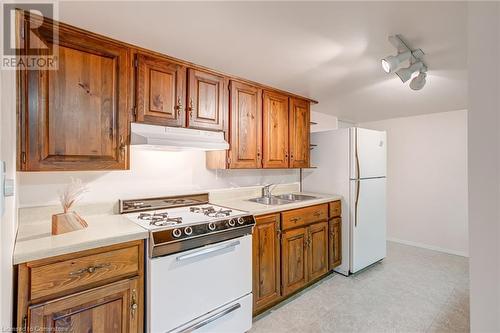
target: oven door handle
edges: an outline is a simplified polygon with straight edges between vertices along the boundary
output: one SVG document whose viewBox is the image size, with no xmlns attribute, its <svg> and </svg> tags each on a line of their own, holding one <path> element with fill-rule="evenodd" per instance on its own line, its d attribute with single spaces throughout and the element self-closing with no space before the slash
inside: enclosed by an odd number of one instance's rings
<svg viewBox="0 0 500 333">
<path fill-rule="evenodd" d="M 216 313 L 209 317 L 194 323 L 178 332 L 179 333 L 185 333 L 192 332 L 202 327 L 207 325 L 212 322 L 220 318 L 225 316 L 241 307 L 241 303 L 236 303 L 231 306 L 220 311 Z"/>
<path fill-rule="evenodd" d="M 212 253 L 235 247 L 240 244 L 240 240 L 229 243 L 205 248 L 199 251 L 194 252 L 187 254 L 181 255 L 177 257 L 176 258 L 177 261 L 183 261 L 201 256 Z"/>
</svg>

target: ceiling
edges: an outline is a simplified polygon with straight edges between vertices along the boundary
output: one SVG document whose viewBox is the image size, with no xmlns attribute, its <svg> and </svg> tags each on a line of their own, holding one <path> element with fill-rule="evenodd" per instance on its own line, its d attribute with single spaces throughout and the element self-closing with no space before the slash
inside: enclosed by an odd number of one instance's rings
<svg viewBox="0 0 500 333">
<path fill-rule="evenodd" d="M 59 17 L 61 21 L 218 70 L 311 97 L 320 102 L 312 110 L 337 116 L 342 120 L 360 122 L 467 108 L 466 27 L 466 3 L 460 2 L 221 2 L 73 2 L 59 2 Z M 429 69 L 426 86 L 420 91 L 413 91 L 393 74 L 385 74 L 380 65 L 380 59 L 396 52 L 386 38 L 393 34 L 402 34 L 411 47 L 420 48 L 426 53 L 425 60 Z"/>
</svg>

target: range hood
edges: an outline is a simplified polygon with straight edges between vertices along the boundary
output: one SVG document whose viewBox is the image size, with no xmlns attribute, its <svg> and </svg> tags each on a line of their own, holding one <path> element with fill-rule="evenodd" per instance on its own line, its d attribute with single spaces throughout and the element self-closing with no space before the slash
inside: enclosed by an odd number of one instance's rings
<svg viewBox="0 0 500 333">
<path fill-rule="evenodd" d="M 215 132 L 192 129 L 135 123 L 131 123 L 131 145 L 143 147 L 148 149 L 172 151 L 197 150 L 209 151 L 212 150 L 224 150 L 229 149 L 229 144 L 225 141 L 223 132 Z"/>
</svg>

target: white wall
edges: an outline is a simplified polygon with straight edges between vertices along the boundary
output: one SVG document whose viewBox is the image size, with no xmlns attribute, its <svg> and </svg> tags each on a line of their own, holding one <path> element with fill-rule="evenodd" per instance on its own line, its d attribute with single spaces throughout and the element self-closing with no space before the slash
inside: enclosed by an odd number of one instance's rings
<svg viewBox="0 0 500 333">
<path fill-rule="evenodd" d="M 120 198 L 137 198 L 137 197 L 186 193 L 207 189 L 211 189 L 257 185 L 269 183 L 290 183 L 299 181 L 299 170 L 209 170 L 205 168 L 205 152 L 198 151 L 184 152 L 172 152 L 141 150 L 132 148 L 131 153 L 131 165 L 130 170 L 126 171 L 57 172 L 23 173 L 18 174 L 20 182 L 19 196 L 20 206 L 26 206 L 41 205 L 57 203 L 57 192 L 73 177 L 80 178 L 89 185 L 90 191 L 84 195 L 82 202 L 116 201 Z"/>
<path fill-rule="evenodd" d="M 0 217 L 0 263 L 0 328 L 8 328 L 12 326 L 13 286 L 12 254 L 16 230 L 17 202 L 17 197 L 6 198 L 5 214 Z M 12 179 L 16 179 L 15 166 L 16 121 L 15 78 L 15 71 L 10 71 L 0 70 L 0 160 L 6 161 L 6 177 Z"/>
<path fill-rule="evenodd" d="M 467 111 L 454 111 L 418 116 L 392 119 L 359 124 L 359 126 L 387 131 L 388 140 L 387 183 L 388 220 L 387 228 L 388 238 L 407 243 L 462 255 L 468 255 L 467 190 Z"/>
<path fill-rule="evenodd" d="M 500 165 L 500 116 L 500 68 L 498 60 L 500 56 L 500 5 L 496 2 L 483 3 L 477 2 L 468 2 L 468 58 L 469 80 L 469 116 L 468 121 L 469 143 L 469 208 L 470 250 L 470 294 L 471 332 L 500 332 L 500 211 L 500 197 L 499 193 L 500 185 L 499 169 Z"/>
</svg>

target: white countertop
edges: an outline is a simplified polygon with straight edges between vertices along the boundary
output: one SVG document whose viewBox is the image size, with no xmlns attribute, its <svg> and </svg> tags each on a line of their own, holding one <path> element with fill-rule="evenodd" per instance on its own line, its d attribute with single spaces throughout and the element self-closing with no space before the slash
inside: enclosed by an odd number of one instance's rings
<svg viewBox="0 0 500 333">
<path fill-rule="evenodd" d="M 261 215 L 283 211 L 315 205 L 329 202 L 337 200 L 341 200 L 341 196 L 333 194 L 325 194 L 305 192 L 294 192 L 292 193 L 313 196 L 317 198 L 308 200 L 279 205 L 267 205 L 249 201 L 248 198 L 228 199 L 221 198 L 212 200 L 211 203 L 235 209 L 246 211 L 256 216 Z"/>
<path fill-rule="evenodd" d="M 122 215 L 115 214 L 111 211 L 104 212 L 94 208 L 75 209 L 88 224 L 87 228 L 55 236 L 51 236 L 51 217 L 57 207 L 46 207 L 22 208 L 19 212 L 19 224 L 13 256 L 13 263 L 18 264 L 39 259 L 96 248 L 124 242 L 147 238 L 149 234 L 146 230 L 132 222 Z"/>
<path fill-rule="evenodd" d="M 115 213 L 116 209 L 116 203 L 105 203 L 101 204 L 89 204 L 75 207 L 75 211 L 89 224 L 87 228 L 55 236 L 51 236 L 51 215 L 60 212 L 60 207 L 56 206 L 21 208 L 19 212 L 19 224 L 13 256 L 13 263 L 18 264 L 26 262 L 115 244 L 130 241 L 148 238 L 148 231 L 130 221 L 127 217 Z M 277 185 L 272 191 L 273 195 L 288 193 L 296 193 L 315 196 L 315 199 L 280 205 L 266 205 L 248 201 L 249 198 L 260 196 L 262 186 L 216 190 L 210 192 L 210 202 L 219 205 L 248 212 L 256 216 L 299 208 L 342 199 L 340 195 L 299 192 L 299 183 Z"/>
</svg>

